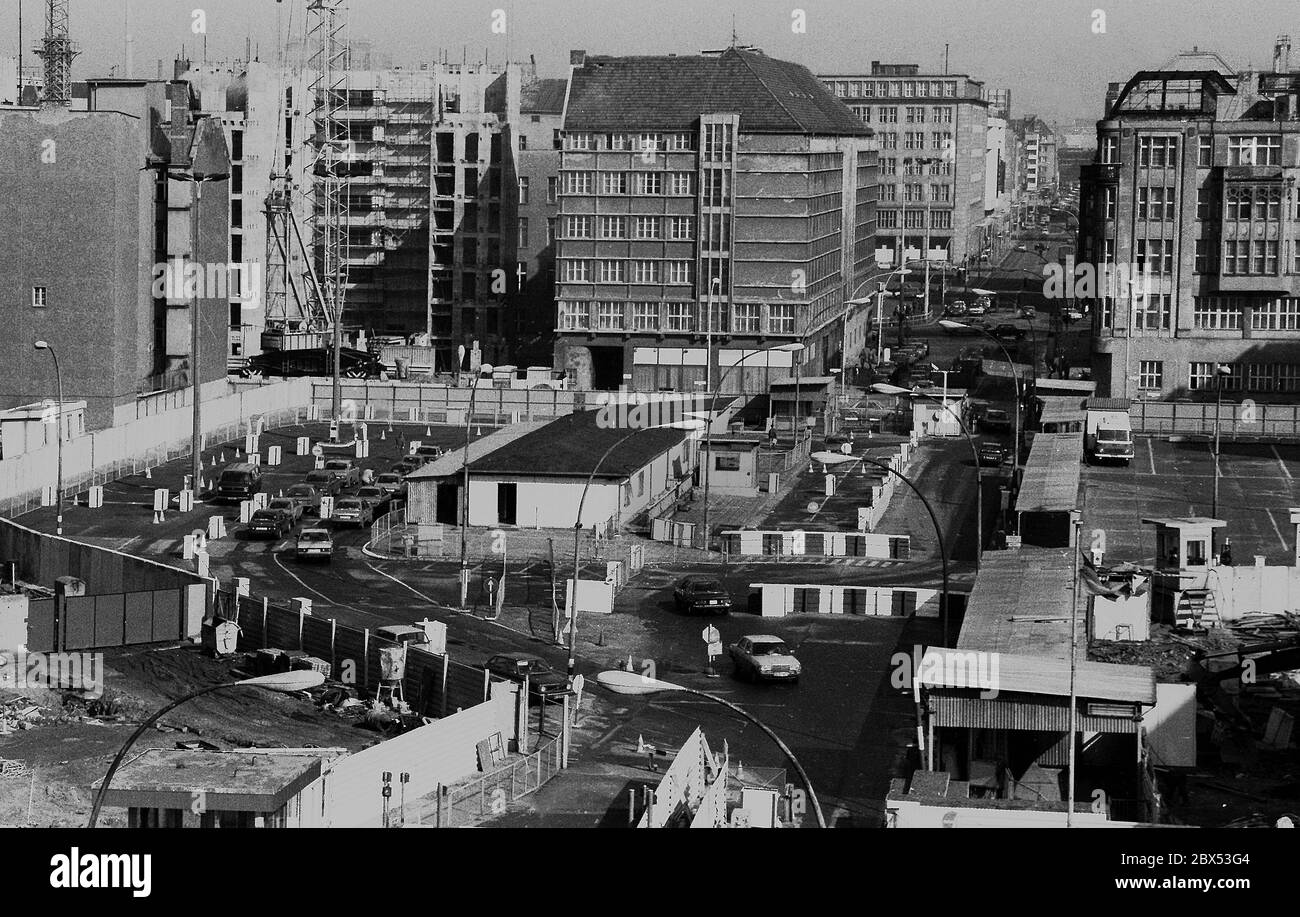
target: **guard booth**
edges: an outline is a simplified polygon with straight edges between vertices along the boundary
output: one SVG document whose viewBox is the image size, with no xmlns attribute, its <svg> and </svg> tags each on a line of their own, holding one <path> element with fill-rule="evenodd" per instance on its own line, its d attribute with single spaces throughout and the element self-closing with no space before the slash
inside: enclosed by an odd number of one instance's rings
<svg viewBox="0 0 1300 917">
<path fill-rule="evenodd" d="M 1211 574 L 1221 560 L 1213 552 L 1215 530 L 1226 527 L 1226 521 L 1205 517 L 1143 518 L 1143 524 L 1153 526 L 1155 530 L 1156 553 L 1152 603 L 1152 614 L 1156 620 L 1179 627 L 1193 630 L 1218 625 L 1217 578 Z"/>
</svg>

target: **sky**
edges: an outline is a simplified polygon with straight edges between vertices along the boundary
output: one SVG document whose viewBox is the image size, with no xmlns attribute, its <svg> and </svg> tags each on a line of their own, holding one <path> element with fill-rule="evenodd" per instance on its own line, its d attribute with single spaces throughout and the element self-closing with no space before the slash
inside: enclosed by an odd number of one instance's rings
<svg viewBox="0 0 1300 917">
<path fill-rule="evenodd" d="M 1108 81 L 1126 81 L 1137 69 L 1157 67 L 1176 53 L 1194 46 L 1216 50 L 1237 68 L 1269 65 L 1275 36 L 1294 30 L 1300 43 L 1300 9 L 1288 0 L 1251 0 L 1248 7 L 1211 0 L 1039 0 L 635 0 L 349 0 L 351 34 L 391 53 L 395 63 L 416 63 L 440 58 L 499 61 L 535 58 L 542 76 L 563 76 L 571 47 L 602 54 L 690 53 L 731 44 L 733 25 L 739 43 L 759 46 L 770 56 L 799 62 L 817 73 L 867 71 L 872 60 L 921 64 L 923 70 L 942 71 L 947 42 L 950 72 L 969 74 L 990 88 L 1011 88 L 1013 118 L 1036 114 L 1052 119 L 1099 118 Z M 166 76 L 183 46 L 193 60 L 202 58 L 205 37 L 208 60 L 243 58 L 247 38 L 260 58 L 272 60 L 280 12 L 279 33 L 302 39 L 307 0 L 70 0 L 72 36 L 83 52 L 74 64 L 74 79 L 103 75 L 124 60 L 127 23 L 134 40 L 134 76 L 154 76 L 161 58 Z M 17 56 L 18 0 L 0 0 L 0 56 Z M 42 0 L 23 0 L 25 47 L 35 48 L 44 29 Z"/>
</svg>

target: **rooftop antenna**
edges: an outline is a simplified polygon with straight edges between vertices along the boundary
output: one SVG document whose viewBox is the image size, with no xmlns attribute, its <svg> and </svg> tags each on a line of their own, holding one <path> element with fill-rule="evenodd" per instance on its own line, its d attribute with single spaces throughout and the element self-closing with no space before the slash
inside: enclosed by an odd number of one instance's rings
<svg viewBox="0 0 1300 917">
<path fill-rule="evenodd" d="M 46 0 L 46 31 L 41 50 L 36 53 L 44 61 L 45 81 L 43 101 L 65 106 L 71 103 L 71 75 L 72 61 L 81 51 L 69 38 L 69 23 L 68 0 Z"/>
<path fill-rule="evenodd" d="M 944 61 L 944 75 L 947 75 L 949 72 L 949 44 L 945 42 Z"/>
<path fill-rule="evenodd" d="M 738 38 L 736 28 L 736 21 L 735 14 L 733 11 L 732 18 L 731 47 L 736 47 L 738 43 Z"/>
</svg>

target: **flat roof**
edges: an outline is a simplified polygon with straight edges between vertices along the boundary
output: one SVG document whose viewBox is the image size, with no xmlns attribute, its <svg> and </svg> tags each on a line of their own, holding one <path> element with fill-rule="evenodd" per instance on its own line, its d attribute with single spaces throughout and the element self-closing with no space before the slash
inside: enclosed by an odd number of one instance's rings
<svg viewBox="0 0 1300 917">
<path fill-rule="evenodd" d="M 958 649 L 1005 653 L 1014 653 L 1068 659 L 1070 652 L 1070 627 L 1074 572 L 1070 563 L 1075 549 L 1023 548 L 1016 550 L 985 551 L 969 597 L 957 645 Z M 1078 661 L 1086 659 L 1085 613 L 1080 609 L 1076 623 L 1077 632 L 1075 654 Z"/>
<path fill-rule="evenodd" d="M 1036 397 L 1042 406 L 1039 419 L 1041 423 L 1055 423 L 1075 421 L 1082 422 L 1087 418 L 1080 397 L 1071 395 L 1041 395 Z"/>
<path fill-rule="evenodd" d="M 528 432 L 475 459 L 471 457 L 468 470 L 471 475 L 570 476 L 584 478 L 590 474 L 600 478 L 625 479 L 680 443 L 690 431 L 672 428 L 631 431 L 625 428 L 605 426 L 598 421 L 609 412 L 591 410 L 565 415 Z"/>
<path fill-rule="evenodd" d="M 471 441 L 468 447 L 469 460 L 471 464 L 478 458 L 488 454 L 525 435 L 546 425 L 549 421 L 535 421 L 513 424 L 495 431 L 484 437 Z M 407 476 L 406 480 L 425 480 L 445 477 L 462 471 L 466 451 L 463 447 L 449 450 L 433 462 L 427 463 Z"/>
<path fill-rule="evenodd" d="M 104 801 L 109 806 L 189 809 L 197 792 L 204 794 L 206 809 L 218 811 L 273 812 L 321 775 L 322 764 L 320 756 L 299 754 L 254 754 L 242 752 L 154 748 L 132 757 L 117 770 Z"/>
<path fill-rule="evenodd" d="M 1034 383 L 1035 391 L 1044 391 L 1050 393 L 1070 394 L 1076 392 L 1091 396 L 1096 387 L 1096 383 L 1091 380 L 1061 379 L 1049 378 L 1035 378 Z"/>
<path fill-rule="evenodd" d="M 1084 400 L 1085 410 L 1113 411 L 1127 411 L 1131 409 L 1131 400 L 1126 398 L 1110 397 L 1091 397 Z"/>
<path fill-rule="evenodd" d="M 1080 479 L 1080 461 L 1083 449 L 1083 433 L 1039 433 L 1035 435 L 1028 460 L 1024 468 L 1021 487 L 1016 499 L 1016 512 L 1066 512 L 1077 508 Z"/>
<path fill-rule="evenodd" d="M 1027 694 L 1057 697 L 1070 696 L 1071 667 L 1068 659 L 1001 653 L 983 667 L 969 664 L 970 652 L 932 647 L 926 650 L 917 671 L 917 684 L 937 688 L 995 690 L 1000 694 Z M 1074 693 L 1080 698 L 1152 705 L 1156 700 L 1156 684 L 1153 670 L 1146 666 L 1095 662 L 1076 659 L 1074 667 Z"/>
</svg>

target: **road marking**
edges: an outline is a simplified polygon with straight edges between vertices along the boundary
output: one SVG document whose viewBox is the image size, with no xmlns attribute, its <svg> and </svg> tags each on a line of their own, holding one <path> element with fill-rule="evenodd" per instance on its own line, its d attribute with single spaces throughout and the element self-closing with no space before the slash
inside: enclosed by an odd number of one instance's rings
<svg viewBox="0 0 1300 917">
<path fill-rule="evenodd" d="M 1276 445 L 1272 445 L 1271 450 L 1277 461 L 1280 468 L 1287 479 L 1292 479 L 1292 475 L 1278 451 Z"/>
<path fill-rule="evenodd" d="M 1156 469 L 1154 459 L 1154 451 L 1152 443 L 1152 438 L 1148 437 L 1146 440 L 1148 451 L 1150 471 L 1150 474 L 1155 475 L 1156 473 Z"/>
<path fill-rule="evenodd" d="M 401 586 L 435 607 L 444 609 L 450 611 L 456 610 L 443 605 L 417 590 L 408 584 L 402 581 L 369 563 L 365 563 L 368 568 L 382 576 Z"/>
<path fill-rule="evenodd" d="M 808 644 L 819 645 L 823 644 L 828 645 L 855 646 L 878 646 L 882 644 L 882 641 L 862 641 L 808 638 L 799 642 L 800 646 Z"/>
<path fill-rule="evenodd" d="M 1283 535 L 1274 517 L 1272 508 L 1265 511 L 1275 531 L 1284 550 L 1290 551 L 1290 547 Z"/>
<path fill-rule="evenodd" d="M 305 589 L 311 592 L 332 606 L 345 608 L 359 614 L 362 613 L 359 609 L 347 604 L 335 601 L 328 596 L 312 587 L 287 568 L 280 559 L 278 554 L 273 555 L 276 564 L 288 575 Z"/>
</svg>

